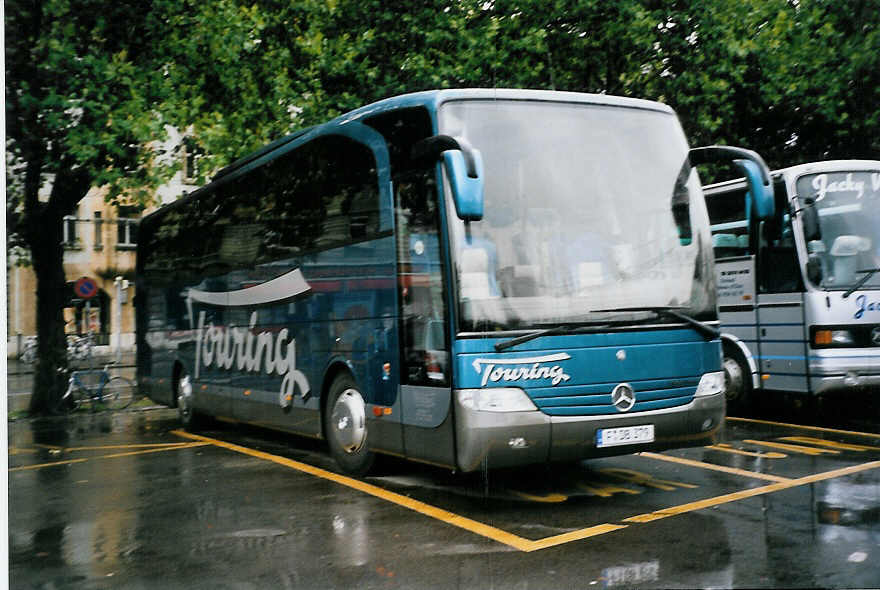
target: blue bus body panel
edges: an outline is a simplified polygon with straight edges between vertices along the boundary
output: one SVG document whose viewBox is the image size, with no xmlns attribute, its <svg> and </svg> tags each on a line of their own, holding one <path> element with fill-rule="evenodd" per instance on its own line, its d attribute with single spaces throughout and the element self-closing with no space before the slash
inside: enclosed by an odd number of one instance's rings
<svg viewBox="0 0 880 590">
<path fill-rule="evenodd" d="M 684 329 L 543 337 L 502 352 L 496 352 L 493 345 L 505 339 L 463 339 L 455 342 L 456 388 L 504 387 L 518 387 L 524 390 L 541 411 L 552 416 L 593 416 L 619 413 L 611 401 L 611 392 L 619 383 L 628 383 L 636 393 L 636 403 L 629 413 L 667 408 L 688 404 L 692 401 L 702 374 L 720 370 L 720 341 L 707 342 L 693 331 Z"/>
<path fill-rule="evenodd" d="M 269 425 L 283 426 L 290 421 L 288 407 L 318 410 L 324 375 L 333 359 L 342 359 L 356 378 L 368 403 L 391 405 L 396 402 L 399 379 L 397 322 L 393 316 L 396 305 L 396 271 L 394 261 L 394 237 L 387 237 L 291 259 L 282 264 L 240 270 L 207 280 L 199 291 L 222 295 L 257 285 L 278 274 L 299 268 L 309 289 L 295 298 L 279 293 L 279 302 L 256 306 L 227 306 L 194 301 L 190 302 L 195 336 L 175 343 L 173 348 L 158 346 L 152 351 L 153 363 L 163 365 L 175 358 L 181 360 L 193 376 L 196 386 L 207 385 L 218 413 Z M 186 297 L 188 290 L 182 286 L 165 290 L 165 297 Z M 382 369 L 386 361 L 393 367 L 389 374 Z M 291 373 L 301 373 L 303 378 L 296 380 Z M 283 369 L 275 364 L 280 359 L 284 359 Z M 293 398 L 284 400 L 285 391 Z M 285 388 L 285 379 L 292 383 Z"/>
</svg>

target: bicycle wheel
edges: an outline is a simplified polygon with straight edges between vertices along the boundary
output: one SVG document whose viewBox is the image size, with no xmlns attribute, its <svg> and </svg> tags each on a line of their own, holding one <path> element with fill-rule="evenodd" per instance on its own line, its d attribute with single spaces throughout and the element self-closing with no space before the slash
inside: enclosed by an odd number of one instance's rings
<svg viewBox="0 0 880 590">
<path fill-rule="evenodd" d="M 135 393 L 135 385 L 133 381 L 125 377 L 119 376 L 114 376 L 105 384 L 101 391 L 100 398 L 101 403 L 110 409 L 118 410 L 128 407 L 134 399 Z"/>
</svg>

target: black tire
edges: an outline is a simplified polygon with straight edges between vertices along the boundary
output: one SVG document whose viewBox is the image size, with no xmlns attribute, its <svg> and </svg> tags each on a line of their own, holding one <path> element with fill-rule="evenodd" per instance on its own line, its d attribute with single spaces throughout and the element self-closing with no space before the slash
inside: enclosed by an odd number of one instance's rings
<svg viewBox="0 0 880 590">
<path fill-rule="evenodd" d="M 738 413 L 749 409 L 752 402 L 752 374 L 747 362 L 740 352 L 725 349 L 722 366 L 724 371 L 725 387 L 725 395 L 729 414 L 731 410 Z"/>
<path fill-rule="evenodd" d="M 327 439 L 331 454 L 342 470 L 352 475 L 362 476 L 369 472 L 375 460 L 375 453 L 370 450 L 366 416 L 366 405 L 354 379 L 350 375 L 344 374 L 336 378 L 329 389 L 327 403 L 324 409 L 323 418 L 324 433 Z"/>
<path fill-rule="evenodd" d="M 109 409 L 116 410 L 120 410 L 129 406 L 134 399 L 136 391 L 136 387 L 133 381 L 125 377 L 119 376 L 113 376 L 105 385 L 101 393 L 101 403 Z"/>
</svg>

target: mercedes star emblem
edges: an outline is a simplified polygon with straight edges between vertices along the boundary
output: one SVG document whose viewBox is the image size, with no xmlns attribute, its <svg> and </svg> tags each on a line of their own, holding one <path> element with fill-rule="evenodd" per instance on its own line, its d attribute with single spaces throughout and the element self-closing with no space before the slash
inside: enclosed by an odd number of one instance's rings
<svg viewBox="0 0 880 590">
<path fill-rule="evenodd" d="M 627 412 L 635 405 L 635 394 L 633 389 L 628 383 L 622 383 L 617 385 L 612 392 L 612 402 L 617 409 L 622 412 Z"/>
</svg>

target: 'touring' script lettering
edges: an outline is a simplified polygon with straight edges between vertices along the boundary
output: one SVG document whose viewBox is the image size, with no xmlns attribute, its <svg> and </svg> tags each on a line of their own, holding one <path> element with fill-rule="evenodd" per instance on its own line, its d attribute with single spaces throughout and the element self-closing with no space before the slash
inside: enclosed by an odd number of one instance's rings
<svg viewBox="0 0 880 590">
<path fill-rule="evenodd" d="M 265 371 L 268 375 L 276 374 L 283 377 L 278 401 L 283 408 L 290 405 L 295 388 L 298 387 L 304 399 L 310 391 L 309 383 L 305 375 L 296 368 L 296 342 L 293 337 L 288 341 L 289 332 L 287 328 L 282 329 L 276 333 L 266 332 L 254 333 L 257 319 L 257 312 L 252 313 L 248 327 L 204 325 L 206 313 L 202 311 L 199 315 L 196 343 L 196 359 L 195 378 L 198 379 L 200 368 L 214 366 L 221 369 L 254 372 Z"/>
<path fill-rule="evenodd" d="M 478 374 L 482 374 L 481 386 L 485 386 L 489 381 L 498 382 L 502 380 L 506 382 L 514 382 L 522 380 L 530 380 L 551 379 L 552 385 L 557 386 L 560 382 L 569 380 L 570 376 L 566 374 L 560 365 L 544 366 L 543 363 L 570 359 L 570 355 L 562 353 L 542 357 L 511 359 L 486 359 L 478 358 L 473 361 L 473 365 Z M 520 365 L 515 367 L 506 367 L 502 365 Z"/>
</svg>

